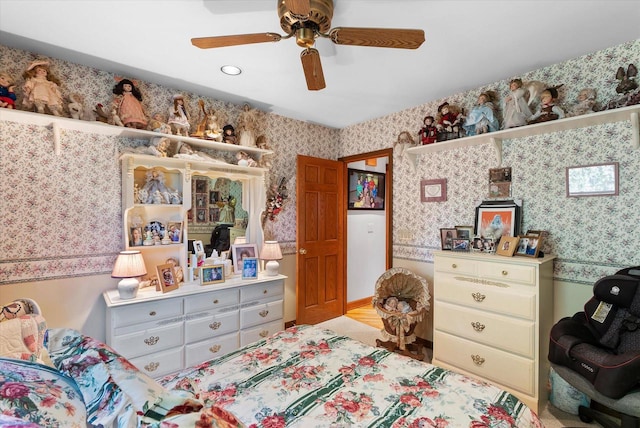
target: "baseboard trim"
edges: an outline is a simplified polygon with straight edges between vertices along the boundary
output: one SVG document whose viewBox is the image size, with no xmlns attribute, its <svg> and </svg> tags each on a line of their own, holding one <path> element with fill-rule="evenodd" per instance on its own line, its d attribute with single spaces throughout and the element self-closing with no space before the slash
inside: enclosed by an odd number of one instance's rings
<svg viewBox="0 0 640 428">
<path fill-rule="evenodd" d="M 296 321 L 294 320 L 292 321 L 288 321 L 284 323 L 285 330 L 286 329 L 292 327 L 296 325 Z"/>
<path fill-rule="evenodd" d="M 349 311 L 355 309 L 360 308 L 364 306 L 368 306 L 372 304 L 372 302 L 373 296 L 369 296 L 361 299 L 349 302 L 346 303 L 346 311 Z"/>
</svg>

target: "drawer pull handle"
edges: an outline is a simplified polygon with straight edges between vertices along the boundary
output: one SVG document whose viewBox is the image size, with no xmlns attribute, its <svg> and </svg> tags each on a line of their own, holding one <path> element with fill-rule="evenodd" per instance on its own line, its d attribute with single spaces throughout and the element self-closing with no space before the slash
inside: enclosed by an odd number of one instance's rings
<svg viewBox="0 0 640 428">
<path fill-rule="evenodd" d="M 158 343 L 159 339 L 159 337 L 157 336 L 150 336 L 149 338 L 144 340 L 144 343 L 150 346 L 152 346 Z"/>
<path fill-rule="evenodd" d="M 216 298 L 213 302 L 214 304 L 218 304 L 219 302 L 218 298 L 217 300 Z"/>
<path fill-rule="evenodd" d="M 161 363 L 155 362 L 150 362 L 150 363 L 144 366 L 145 370 L 149 372 L 153 372 L 157 370 L 160 364 Z"/>
<path fill-rule="evenodd" d="M 508 275 L 508 271 L 504 270 L 501 272 L 503 276 L 507 276 Z"/>
<path fill-rule="evenodd" d="M 216 353 L 220 351 L 221 347 L 221 345 L 217 344 L 212 346 L 209 349 L 211 353 Z"/>
<path fill-rule="evenodd" d="M 221 322 L 214 322 L 210 324 L 209 323 L 209 328 L 213 330 L 215 330 L 219 329 L 222 324 Z"/>
<path fill-rule="evenodd" d="M 457 264 L 454 263 L 450 266 L 454 269 L 456 269 L 458 267 Z"/>
<path fill-rule="evenodd" d="M 259 311 L 259 315 L 264 318 L 265 317 L 268 315 L 269 311 L 268 310 L 264 310 L 260 312 Z"/>
<path fill-rule="evenodd" d="M 476 365 L 481 366 L 485 361 L 486 360 L 478 355 L 471 355 L 471 358 Z"/>
<path fill-rule="evenodd" d="M 486 297 L 487 296 L 483 294 L 478 292 L 471 293 L 473 298 L 476 302 L 482 302 Z"/>
<path fill-rule="evenodd" d="M 485 325 L 479 322 L 471 322 L 471 324 L 474 330 L 480 332 L 484 330 L 485 329 Z"/>
<path fill-rule="evenodd" d="M 152 311 L 148 314 L 151 316 L 155 316 L 156 315 L 156 311 Z"/>
<path fill-rule="evenodd" d="M 269 334 L 269 331 L 268 330 L 264 330 L 260 332 L 259 335 L 264 338 L 265 336 L 266 338 Z"/>
<path fill-rule="evenodd" d="M 267 294 L 268 292 L 268 291 L 266 288 L 264 291 L 263 289 L 263 294 Z"/>
</svg>

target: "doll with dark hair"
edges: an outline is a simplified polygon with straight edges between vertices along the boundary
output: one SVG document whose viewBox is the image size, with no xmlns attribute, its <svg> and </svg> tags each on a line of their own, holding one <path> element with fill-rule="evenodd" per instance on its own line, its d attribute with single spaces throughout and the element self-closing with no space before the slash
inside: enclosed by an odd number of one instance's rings
<svg viewBox="0 0 640 428">
<path fill-rule="evenodd" d="M 537 110 L 528 121 L 528 124 L 532 124 L 555 120 L 560 119 L 565 117 L 565 113 L 556 103 L 558 97 L 558 93 L 557 89 L 559 87 L 551 87 L 544 90 L 540 95 L 540 104 Z"/>
<path fill-rule="evenodd" d="M 435 120 L 433 116 L 427 115 L 423 120 L 424 126 L 421 128 L 419 133 L 421 142 L 422 145 L 431 144 L 436 142 L 437 138 L 437 128 L 435 124 Z"/>
<path fill-rule="evenodd" d="M 223 127 L 223 143 L 238 145 L 238 140 L 233 126 L 229 124 L 228 124 Z"/>
<path fill-rule="evenodd" d="M 14 92 L 14 88 L 15 88 L 13 79 L 5 72 L 0 72 L 0 107 L 11 109 L 15 109 L 16 96 Z"/>
<path fill-rule="evenodd" d="M 117 114 L 125 127 L 144 129 L 147 127 L 148 121 L 146 113 L 142 103 L 142 95 L 138 89 L 131 80 L 126 79 L 122 79 L 114 86 L 113 91 L 115 95 L 113 102 Z"/>
</svg>

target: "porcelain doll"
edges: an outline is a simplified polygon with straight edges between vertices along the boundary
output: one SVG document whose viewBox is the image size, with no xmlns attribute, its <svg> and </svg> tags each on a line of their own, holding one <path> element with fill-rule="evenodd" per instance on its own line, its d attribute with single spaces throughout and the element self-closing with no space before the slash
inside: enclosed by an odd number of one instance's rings
<svg viewBox="0 0 640 428">
<path fill-rule="evenodd" d="M 424 126 L 421 128 L 419 133 L 422 145 L 431 144 L 436 142 L 437 138 L 437 128 L 435 124 L 435 120 L 434 117 L 429 115 L 424 118 L 423 121 Z"/>
<path fill-rule="evenodd" d="M 25 81 L 23 88 L 23 99 L 22 103 L 26 110 L 32 110 L 35 106 L 35 110 L 39 113 L 45 113 L 45 106 L 54 116 L 62 116 L 63 108 L 63 97 L 60 88 L 60 80 L 51 73 L 48 60 L 34 60 L 23 74 Z"/>
<path fill-rule="evenodd" d="M 580 91 L 577 97 L 576 103 L 569 108 L 567 112 L 567 117 L 572 117 L 594 112 L 595 111 L 596 97 L 596 90 L 592 88 L 585 88 Z"/>
<path fill-rule="evenodd" d="M 223 143 L 238 145 L 238 139 L 237 139 L 235 131 L 232 125 L 228 124 L 223 127 Z"/>
<path fill-rule="evenodd" d="M 5 72 L 0 72 L 0 107 L 5 108 L 11 109 L 15 109 L 16 96 L 14 92 L 14 88 L 15 88 L 13 79 Z"/>
<path fill-rule="evenodd" d="M 502 104 L 503 118 L 502 128 L 505 129 L 526 125 L 528 119 L 531 117 L 532 113 L 526 98 L 527 91 L 523 87 L 523 83 L 521 79 L 517 78 L 510 81 L 510 92 L 504 99 Z"/>
<path fill-rule="evenodd" d="M 491 95 L 487 92 L 483 92 L 478 97 L 477 103 L 471 110 L 465 120 L 463 127 L 466 132 L 466 135 L 470 136 L 484 133 L 497 131 L 499 128 L 499 123 L 495 114 L 495 110 Z"/>
<path fill-rule="evenodd" d="M 171 127 L 174 134 L 176 135 L 189 136 L 190 122 L 189 123 L 190 117 L 184 102 L 184 97 L 180 94 L 176 94 L 172 97 L 173 105 L 169 112 L 169 116 L 168 123 Z"/>
<path fill-rule="evenodd" d="M 113 91 L 115 95 L 112 105 L 115 109 L 115 112 L 125 127 L 140 129 L 146 129 L 148 122 L 146 113 L 142 103 L 142 95 L 138 89 L 131 80 L 126 79 L 122 79 L 114 86 Z"/>
<path fill-rule="evenodd" d="M 258 126 L 257 110 L 251 108 L 249 104 L 244 104 L 243 109 L 238 118 L 238 126 L 237 124 L 239 139 L 239 145 L 247 147 L 255 147 L 256 145 L 257 130 Z"/>
<path fill-rule="evenodd" d="M 538 123 L 560 119 L 565 117 L 564 111 L 560 107 L 555 104 L 558 96 L 558 92 L 556 87 L 552 87 L 544 90 L 540 96 L 540 104 L 535 114 L 534 113 L 528 121 L 529 124 Z"/>
<path fill-rule="evenodd" d="M 450 105 L 447 101 L 438 107 L 437 123 L 436 126 L 439 133 L 453 133 L 458 134 L 464 117 L 457 107 Z"/>
</svg>

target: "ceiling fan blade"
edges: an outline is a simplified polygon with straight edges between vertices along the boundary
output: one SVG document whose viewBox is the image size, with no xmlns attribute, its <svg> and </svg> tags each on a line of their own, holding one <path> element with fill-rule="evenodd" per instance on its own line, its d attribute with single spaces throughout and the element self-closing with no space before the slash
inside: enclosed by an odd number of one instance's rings
<svg viewBox="0 0 640 428">
<path fill-rule="evenodd" d="M 268 42 L 276 42 L 281 40 L 282 36 L 276 33 L 266 32 L 268 33 L 258 33 L 237 35 L 219 36 L 196 38 L 191 38 L 191 43 L 195 46 L 202 49 L 215 48 L 240 45 L 249 44 Z"/>
<path fill-rule="evenodd" d="M 299 16 L 308 16 L 310 13 L 310 0 L 284 0 L 286 6 L 292 14 Z"/>
<path fill-rule="evenodd" d="M 316 49 L 308 48 L 301 53 L 301 60 L 307 84 L 308 90 L 320 90 L 326 87 L 319 53 Z"/>
<path fill-rule="evenodd" d="M 370 28 L 336 27 L 329 32 L 329 36 L 334 43 L 344 45 L 368 46 L 377 47 L 412 49 L 417 49 L 425 40 L 424 31 L 415 29 L 394 29 Z"/>
</svg>

